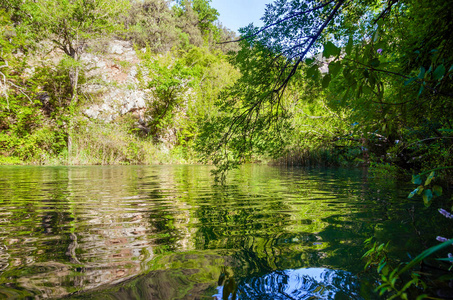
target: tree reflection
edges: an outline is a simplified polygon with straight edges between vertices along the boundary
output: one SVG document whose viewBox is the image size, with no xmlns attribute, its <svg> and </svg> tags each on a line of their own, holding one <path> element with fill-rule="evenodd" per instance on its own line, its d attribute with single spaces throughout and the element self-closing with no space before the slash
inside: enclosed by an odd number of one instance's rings
<svg viewBox="0 0 453 300">
<path fill-rule="evenodd" d="M 0 181 L 0 194 L 6 197 L 0 205 L 0 296 L 22 298 L 27 296 L 58 297 L 94 290 L 91 295 L 124 295 L 124 299 L 148 295 L 154 299 L 212 297 L 237 291 L 237 297 L 261 297 L 282 290 L 292 297 L 306 297 L 295 290 L 306 291 L 308 295 L 321 292 L 338 297 L 343 293 L 355 293 L 358 280 L 348 272 L 357 273 L 363 268 L 360 258 L 364 252 L 361 242 L 372 235 L 390 237 L 404 253 L 412 247 L 418 250 L 419 244 L 401 224 L 406 212 L 405 194 L 400 196 L 392 183 L 364 181 L 362 171 L 284 169 L 264 167 L 246 167 L 239 172 L 232 173 L 226 186 L 213 186 L 208 167 L 201 166 L 154 166 L 148 167 L 121 167 L 23 168 L 10 168 L 1 175 L 9 179 Z M 217 290 L 219 285 L 228 289 Z M 425 213 L 423 220 L 430 220 Z"/>
</svg>

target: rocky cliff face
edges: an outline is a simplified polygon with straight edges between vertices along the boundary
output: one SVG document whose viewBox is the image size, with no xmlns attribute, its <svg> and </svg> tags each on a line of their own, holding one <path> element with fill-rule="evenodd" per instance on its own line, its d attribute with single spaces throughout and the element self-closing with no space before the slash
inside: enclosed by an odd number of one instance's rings
<svg viewBox="0 0 453 300">
<path fill-rule="evenodd" d="M 92 119 L 102 120 L 108 122 L 112 121 L 119 116 L 129 113 L 134 113 L 141 118 L 150 100 L 150 91 L 140 87 L 140 83 L 137 77 L 140 66 L 140 61 L 135 50 L 130 42 L 118 40 L 108 42 L 106 54 L 102 55 L 91 53 L 84 53 L 81 58 L 85 66 L 87 81 L 81 88 L 81 92 L 89 98 L 93 99 L 93 103 L 83 110 L 84 115 Z"/>
</svg>

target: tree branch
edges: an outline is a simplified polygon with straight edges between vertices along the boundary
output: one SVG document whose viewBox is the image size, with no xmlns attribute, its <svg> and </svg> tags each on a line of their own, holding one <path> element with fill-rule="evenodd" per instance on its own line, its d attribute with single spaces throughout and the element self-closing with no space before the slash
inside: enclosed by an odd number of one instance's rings
<svg viewBox="0 0 453 300">
<path fill-rule="evenodd" d="M 401 77 L 407 79 L 411 79 L 412 77 L 399 73 L 391 71 L 379 69 L 373 67 L 357 61 L 351 59 L 345 58 L 343 58 L 343 59 L 356 63 L 365 67 L 373 71 L 384 73 Z M 423 86 L 432 91 L 441 95 L 452 97 L 453 97 L 453 94 L 442 92 L 428 85 L 427 85 L 425 81 L 419 79 L 415 79 L 414 82 L 418 83 Z"/>
<path fill-rule="evenodd" d="M 345 0 L 340 0 L 333 9 L 324 22 L 313 37 L 311 41 L 300 57 L 298 59 L 296 63 L 291 70 L 289 75 L 286 78 L 282 84 L 276 90 L 278 93 L 285 86 L 287 85 L 290 79 L 295 73 L 299 65 L 305 57 L 308 52 L 322 33 L 325 28 L 330 22 L 334 17 L 337 12 L 342 5 L 344 4 Z"/>
<path fill-rule="evenodd" d="M 283 22 L 298 16 L 305 14 L 321 9 L 335 1 L 331 0 L 321 5 L 305 11 L 295 13 L 262 28 L 256 32 L 236 40 L 231 41 L 227 41 L 218 43 L 219 44 L 224 44 L 236 42 L 240 42 L 240 41 L 248 39 L 259 34 L 269 28 L 279 24 Z"/>
</svg>

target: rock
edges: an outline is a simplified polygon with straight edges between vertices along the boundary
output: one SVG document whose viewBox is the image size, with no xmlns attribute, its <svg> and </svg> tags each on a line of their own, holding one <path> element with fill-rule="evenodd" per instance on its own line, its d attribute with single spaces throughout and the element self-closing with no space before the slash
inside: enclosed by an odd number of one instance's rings
<svg viewBox="0 0 453 300">
<path fill-rule="evenodd" d="M 118 44 L 111 44 L 109 49 L 109 53 L 114 54 L 118 54 L 120 55 L 124 53 L 122 45 Z"/>
<path fill-rule="evenodd" d="M 84 53 L 81 58 L 86 68 L 85 74 L 88 81 L 81 88 L 83 93 L 89 96 L 95 102 L 86 108 L 82 113 L 89 118 L 110 122 L 114 120 L 118 117 L 129 113 L 136 112 L 141 116 L 146 108 L 152 91 L 148 89 L 141 89 L 137 77 L 140 68 L 141 69 L 142 79 L 145 83 L 151 80 L 148 76 L 149 71 L 140 66 L 140 61 L 131 43 L 127 41 L 114 40 L 108 43 L 108 54 L 104 54 Z"/>
<path fill-rule="evenodd" d="M 132 68 L 130 69 L 128 77 L 132 79 L 134 79 L 138 73 L 137 67 L 136 66 L 132 66 L 134 67 L 130 67 Z"/>
<path fill-rule="evenodd" d="M 90 118 L 95 119 L 97 118 L 99 114 L 99 110 L 97 110 L 93 107 L 92 107 L 88 109 L 87 109 L 84 111 L 83 112 L 84 115 Z"/>
</svg>

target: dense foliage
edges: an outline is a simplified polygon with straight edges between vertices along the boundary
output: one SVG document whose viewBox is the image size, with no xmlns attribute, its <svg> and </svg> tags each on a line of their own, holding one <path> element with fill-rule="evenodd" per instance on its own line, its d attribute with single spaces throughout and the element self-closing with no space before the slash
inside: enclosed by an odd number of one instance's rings
<svg viewBox="0 0 453 300">
<path fill-rule="evenodd" d="M 218 12 L 205 0 L 171 3 L 164 0 L 130 1 L 93 1 L 79 0 L 57 1 L 11 1 L 0 2 L 1 26 L 0 44 L 2 65 L 1 72 L 0 159 L 1 163 L 148 163 L 174 160 L 157 156 L 162 141 L 166 143 L 165 149 L 174 146 L 176 160 L 184 161 L 195 159 L 190 146 L 203 119 L 211 114 L 218 92 L 237 77 L 236 72 L 227 61 L 226 53 L 237 50 L 236 44 L 222 45 L 217 41 L 232 38 L 235 34 L 216 23 Z M 140 55 L 139 88 L 145 90 L 150 101 L 144 114 L 145 119 L 134 122 L 133 117 L 126 115 L 112 124 L 99 124 L 93 120 L 86 120 L 82 113 L 94 101 L 93 96 L 84 92 L 84 86 L 103 80 L 87 75 L 92 69 L 82 55 L 108 56 L 106 45 L 115 38 L 130 40 L 137 49 L 146 49 L 145 54 Z M 121 66 L 126 69 L 129 62 L 125 61 Z"/>
<path fill-rule="evenodd" d="M 416 170 L 452 165 L 451 147 L 452 137 L 451 116 L 447 112 L 451 110 L 453 63 L 450 14 L 452 7 L 443 1 L 394 1 L 387 3 L 376 1 L 335 1 L 321 2 L 277 1 L 267 7 L 264 28 L 247 27 L 243 29 L 242 49 L 235 58 L 235 64 L 241 71 L 242 77 L 225 98 L 223 102 L 228 112 L 213 123 L 223 128 L 223 134 L 209 144 L 204 141 L 201 145 L 215 162 L 219 162 L 221 169 L 228 169 L 238 161 L 248 161 L 257 153 L 286 153 L 290 156 L 313 147 L 318 150 L 327 148 L 332 156 L 342 155 L 341 161 L 360 162 L 378 161 L 395 164 L 403 168 Z M 289 118 L 291 125 L 277 125 Z M 269 134 L 269 130 L 275 127 L 277 132 Z M 293 147 L 301 142 L 309 145 Z M 320 110 L 314 114 L 312 108 Z"/>
</svg>

